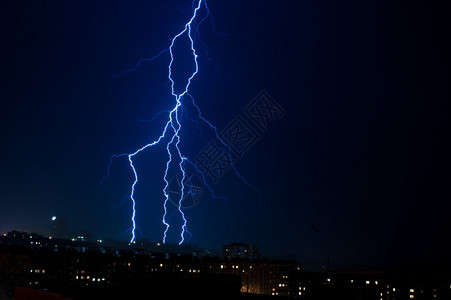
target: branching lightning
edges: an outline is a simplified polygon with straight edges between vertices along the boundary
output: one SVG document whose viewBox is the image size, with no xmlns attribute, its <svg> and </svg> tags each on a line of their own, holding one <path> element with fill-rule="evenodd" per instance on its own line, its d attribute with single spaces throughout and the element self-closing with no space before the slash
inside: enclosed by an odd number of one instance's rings
<svg viewBox="0 0 451 300">
<path fill-rule="evenodd" d="M 185 191 L 185 186 L 184 184 L 186 176 L 185 166 L 188 164 L 194 168 L 201 176 L 204 184 L 209 190 L 213 198 L 225 199 L 215 195 L 212 188 L 207 182 L 203 173 L 196 165 L 196 164 L 183 155 L 180 145 L 181 138 L 180 133 L 182 127 L 181 116 L 182 101 L 185 95 L 192 99 L 192 104 L 196 109 L 198 113 L 198 118 L 208 125 L 214 132 L 218 140 L 230 151 L 230 147 L 219 137 L 216 127 L 212 125 L 209 121 L 202 116 L 200 108 L 195 104 L 194 99 L 189 93 L 190 84 L 198 72 L 198 57 L 195 47 L 194 37 L 198 32 L 199 27 L 209 15 L 209 9 L 205 0 L 193 1 L 193 13 L 181 32 L 172 37 L 169 48 L 163 50 L 153 57 L 146 59 L 140 59 L 134 67 L 121 72 L 115 78 L 121 76 L 122 74 L 136 70 L 142 62 L 154 60 L 166 53 L 170 53 L 170 61 L 168 67 L 168 78 L 170 83 L 171 93 L 175 100 L 175 105 L 171 110 L 163 112 L 169 115 L 162 132 L 158 138 L 152 142 L 145 145 L 132 153 L 128 154 L 113 155 L 108 166 L 108 172 L 101 182 L 109 176 L 110 168 L 113 158 L 127 156 L 134 177 L 129 196 L 132 202 L 131 231 L 131 236 L 130 243 L 134 242 L 136 238 L 135 232 L 137 227 L 135 218 L 136 212 L 135 189 L 139 181 L 139 177 L 133 161 L 134 157 L 143 151 L 147 149 L 167 141 L 166 146 L 168 157 L 164 174 L 163 179 L 165 183 L 163 190 L 164 197 L 162 222 L 164 226 L 163 243 L 166 243 L 167 236 L 170 226 L 167 219 L 168 209 L 167 207 L 169 199 L 168 188 L 169 184 L 168 177 L 168 173 L 171 166 L 176 166 L 182 175 L 180 182 L 180 197 L 177 203 L 177 208 L 182 221 L 179 244 L 184 243 L 186 234 L 192 235 L 188 230 L 188 223 L 182 208 L 182 202 L 184 198 L 185 192 L 189 193 L 192 191 Z M 188 78 L 183 90 L 177 93 L 175 87 L 176 81 L 173 77 L 174 47 L 176 40 L 186 36 L 189 40 L 190 48 L 189 52 L 193 59 L 194 65 L 194 69 Z M 258 191 L 258 190 L 247 182 L 238 172 L 235 166 L 232 163 L 232 169 L 235 173 L 245 184 Z M 206 11 L 205 16 L 194 24 L 202 5 Z"/>
</svg>

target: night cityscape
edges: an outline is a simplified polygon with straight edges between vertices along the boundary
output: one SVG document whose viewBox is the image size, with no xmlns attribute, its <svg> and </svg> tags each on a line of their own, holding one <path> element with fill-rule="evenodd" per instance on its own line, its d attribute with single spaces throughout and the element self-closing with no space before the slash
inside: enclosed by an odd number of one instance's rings
<svg viewBox="0 0 451 300">
<path fill-rule="evenodd" d="M 450 140 L 451 116 L 451 2 L 322 0 L 166 0 L 32 1 L 0 1 L 0 300 L 45 299 L 369 299 L 381 300 L 451 299 L 451 188 L 451 144 Z"/>
<path fill-rule="evenodd" d="M 0 237 L 0 262 L 2 278 L 2 300 L 14 295 L 14 299 L 104 299 L 132 297 L 137 298 L 151 298 L 161 295 L 168 297 L 185 297 L 190 296 L 202 299 L 218 298 L 223 299 L 252 298 L 261 299 L 270 298 L 299 299 L 449 299 L 451 295 L 451 277 L 450 266 L 443 265 L 438 268 L 395 268 L 384 271 L 378 270 L 347 270 L 333 271 L 328 268 L 323 272 L 313 272 L 305 271 L 300 264 L 292 260 L 263 258 L 259 253 L 257 246 L 240 243 L 233 243 L 222 246 L 222 254 L 185 245 L 181 246 L 141 241 L 131 244 L 110 240 L 87 241 L 85 236 L 80 235 L 65 239 L 53 237 L 47 237 L 34 233 L 12 231 Z"/>
</svg>

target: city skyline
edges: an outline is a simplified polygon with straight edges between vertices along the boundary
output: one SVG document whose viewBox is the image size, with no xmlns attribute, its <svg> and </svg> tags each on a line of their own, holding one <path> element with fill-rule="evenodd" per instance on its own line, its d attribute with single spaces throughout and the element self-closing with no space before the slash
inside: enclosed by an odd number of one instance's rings
<svg viewBox="0 0 451 300">
<path fill-rule="evenodd" d="M 215 254 L 205 249 L 198 249 L 176 244 L 172 246 L 162 244 L 142 243 L 121 243 L 98 240 L 92 243 L 80 240 L 51 238 L 40 235 L 14 231 L 0 237 L 0 270 L 2 277 L 0 284 L 0 298 L 9 299 L 13 294 L 15 300 L 39 295 L 44 299 L 59 297 L 66 299 L 88 299 L 128 297 L 142 297 L 144 291 L 172 296 L 194 296 L 204 298 L 236 299 L 241 297 L 266 296 L 279 299 L 324 299 L 330 297 L 341 299 L 381 299 L 385 300 L 416 299 L 447 299 L 451 294 L 451 274 L 449 264 L 428 268 L 409 266 L 379 270 L 334 270 L 326 269 L 319 272 L 313 272 L 306 269 L 298 262 L 292 260 L 261 257 L 258 253 L 257 246 L 238 243 L 223 245 L 223 252 Z"/>
</svg>

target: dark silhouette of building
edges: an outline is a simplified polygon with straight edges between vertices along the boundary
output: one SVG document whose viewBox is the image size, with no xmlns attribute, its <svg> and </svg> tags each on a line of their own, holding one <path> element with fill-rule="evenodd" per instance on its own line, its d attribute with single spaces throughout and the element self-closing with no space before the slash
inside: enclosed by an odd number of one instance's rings
<svg viewBox="0 0 451 300">
<path fill-rule="evenodd" d="M 55 238 L 59 238 L 63 239 L 67 237 L 66 235 L 67 233 L 67 218 L 64 217 L 54 216 L 51 219 L 51 227 L 50 236 Z"/>
<path fill-rule="evenodd" d="M 223 255 L 224 259 L 228 260 L 235 259 L 257 259 L 258 257 L 258 249 L 257 245 L 253 245 L 251 246 L 247 244 L 243 243 L 232 243 L 228 245 L 223 245 Z"/>
<path fill-rule="evenodd" d="M 449 268 L 435 269 L 407 269 L 383 271 L 340 271 L 320 273 L 304 272 L 295 261 L 256 259 L 252 254 L 248 256 L 247 248 L 241 244 L 232 247 L 226 246 L 222 249 L 232 249 L 226 253 L 236 253 L 225 257 L 201 255 L 202 251 L 195 251 L 186 246 L 180 247 L 140 242 L 133 244 L 116 242 L 108 245 L 102 240 L 93 243 L 46 237 L 40 235 L 14 231 L 0 238 L 0 299 L 10 299 L 14 296 L 18 299 L 57 299 L 61 297 L 76 299 L 112 299 L 139 298 L 143 295 L 163 295 L 170 298 L 195 297 L 199 299 L 235 299 L 239 297 L 263 299 L 267 296 L 272 298 L 301 299 L 375 299 L 379 300 L 420 299 L 451 299 L 451 276 Z"/>
</svg>

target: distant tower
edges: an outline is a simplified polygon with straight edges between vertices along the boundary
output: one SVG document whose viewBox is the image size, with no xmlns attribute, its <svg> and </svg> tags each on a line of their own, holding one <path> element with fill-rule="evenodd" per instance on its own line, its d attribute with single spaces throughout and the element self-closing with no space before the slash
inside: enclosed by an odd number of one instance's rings
<svg viewBox="0 0 451 300">
<path fill-rule="evenodd" d="M 67 219 L 65 217 L 53 216 L 51 219 L 51 237 L 58 238 L 66 238 L 67 223 Z"/>
</svg>

